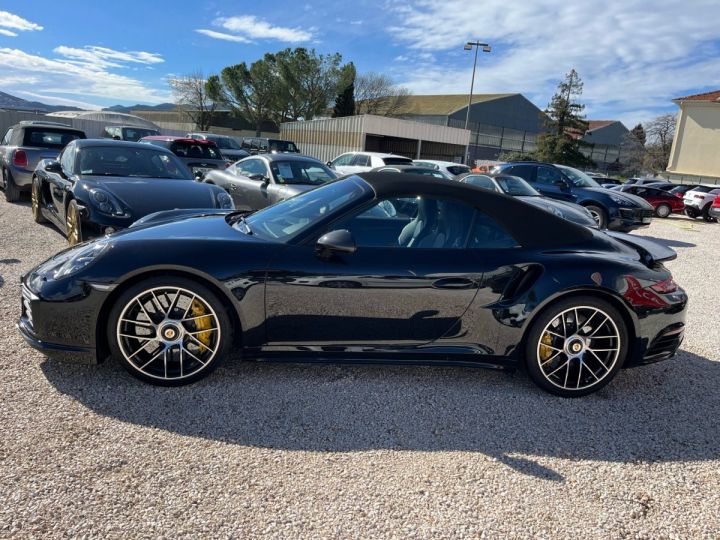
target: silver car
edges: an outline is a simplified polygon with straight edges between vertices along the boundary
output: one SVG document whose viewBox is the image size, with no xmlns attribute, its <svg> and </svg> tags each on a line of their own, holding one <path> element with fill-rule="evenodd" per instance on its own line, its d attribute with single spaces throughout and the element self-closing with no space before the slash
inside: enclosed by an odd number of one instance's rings
<svg viewBox="0 0 720 540">
<path fill-rule="evenodd" d="M 215 184 L 225 189 L 231 196 L 238 210 L 258 210 L 333 180 L 337 177 L 336 173 L 318 160 L 307 156 L 283 153 L 285 154 L 266 154 L 248 157 L 237 162 L 226 169 L 209 171 L 204 177 L 203 182 Z"/>
<path fill-rule="evenodd" d="M 22 121 L 8 129 L 0 143 L 0 166 L 2 170 L 1 182 L 7 202 L 16 202 L 19 198 L 21 192 L 30 191 L 34 171 L 38 163 L 44 159 L 56 159 L 64 147 L 73 140 L 87 138 L 84 132 L 64 124 L 44 121 Z"/>
</svg>

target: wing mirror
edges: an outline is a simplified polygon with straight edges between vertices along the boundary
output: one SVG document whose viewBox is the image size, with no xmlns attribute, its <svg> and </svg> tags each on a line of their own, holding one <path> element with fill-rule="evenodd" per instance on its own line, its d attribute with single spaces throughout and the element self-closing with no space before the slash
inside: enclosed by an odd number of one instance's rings
<svg viewBox="0 0 720 540">
<path fill-rule="evenodd" d="M 319 238 L 316 244 L 316 254 L 322 258 L 328 258 L 334 253 L 345 253 L 350 254 L 356 252 L 357 248 L 352 234 L 348 230 L 342 229 L 328 232 Z"/>
<path fill-rule="evenodd" d="M 269 179 L 268 177 L 264 175 L 259 173 L 255 173 L 248 176 L 248 178 L 254 181 L 262 181 L 263 185 L 265 185 L 269 184 Z"/>
<path fill-rule="evenodd" d="M 60 162 L 55 160 L 51 160 L 53 161 L 49 161 L 44 167 L 45 172 L 57 173 L 62 173 L 62 168 Z"/>
</svg>

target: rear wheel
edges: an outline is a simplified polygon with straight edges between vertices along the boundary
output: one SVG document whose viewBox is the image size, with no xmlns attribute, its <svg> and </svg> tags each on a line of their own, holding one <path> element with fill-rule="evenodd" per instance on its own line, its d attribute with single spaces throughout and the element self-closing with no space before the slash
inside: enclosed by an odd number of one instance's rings
<svg viewBox="0 0 720 540">
<path fill-rule="evenodd" d="M 15 183 L 11 173 L 4 168 L 2 172 L 3 176 L 4 190 L 5 197 L 7 202 L 13 203 L 18 201 L 20 197 L 20 190 Z"/>
<path fill-rule="evenodd" d="M 607 229 L 607 215 L 604 209 L 598 206 L 593 205 L 589 205 L 585 207 L 590 213 L 598 226 L 599 229 Z"/>
<path fill-rule="evenodd" d="M 31 192 L 31 205 L 33 220 L 37 223 L 41 224 L 47 222 L 47 220 L 42 213 L 40 206 L 41 204 L 41 190 L 39 180 L 36 178 L 34 178 L 32 183 Z"/>
<path fill-rule="evenodd" d="M 698 212 L 695 208 L 686 206 L 685 210 L 685 214 L 689 217 L 693 219 L 697 218 L 698 216 Z"/>
<path fill-rule="evenodd" d="M 539 386 L 550 393 L 564 397 L 579 397 L 595 392 L 609 383 L 621 368 L 628 350 L 628 332 L 620 313 L 608 302 L 592 297 L 573 297 L 550 306 L 534 322 L 528 336 L 526 348 L 526 363 L 530 377 Z"/>
<path fill-rule="evenodd" d="M 180 277 L 155 277 L 139 283 L 131 287 L 118 298 L 111 310 L 107 331 L 112 356 L 118 359 L 125 369 L 134 376 L 146 382 L 164 386 L 178 386 L 191 383 L 205 377 L 217 367 L 224 357 L 231 342 L 232 330 L 230 320 L 222 303 L 208 288 L 191 280 Z"/>
<path fill-rule="evenodd" d="M 666 218 L 670 215 L 672 211 L 670 206 L 666 204 L 661 204 L 656 208 L 655 212 L 656 216 L 662 218 Z"/>
</svg>

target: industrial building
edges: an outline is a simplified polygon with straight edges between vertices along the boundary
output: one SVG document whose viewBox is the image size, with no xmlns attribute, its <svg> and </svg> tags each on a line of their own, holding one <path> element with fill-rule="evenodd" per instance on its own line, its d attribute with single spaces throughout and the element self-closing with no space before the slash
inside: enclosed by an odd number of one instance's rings
<svg viewBox="0 0 720 540">
<path fill-rule="evenodd" d="M 294 141 L 303 153 L 317 158 L 323 161 L 329 161 L 341 153 L 353 151 L 369 151 L 398 154 L 415 159 L 433 159 L 460 162 L 463 158 L 470 136 L 470 131 L 453 127 L 387 117 L 370 115 L 359 115 L 346 117 L 282 123 L 280 127 L 280 138 Z"/>
</svg>

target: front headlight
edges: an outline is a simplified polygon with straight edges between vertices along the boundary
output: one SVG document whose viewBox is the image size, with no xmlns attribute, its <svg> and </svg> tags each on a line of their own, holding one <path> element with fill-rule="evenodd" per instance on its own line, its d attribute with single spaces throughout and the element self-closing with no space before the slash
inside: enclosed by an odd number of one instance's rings
<svg viewBox="0 0 720 540">
<path fill-rule="evenodd" d="M 105 250 L 109 248 L 109 243 L 104 241 L 97 241 L 80 246 L 68 250 L 45 262 L 38 268 L 37 272 L 48 276 L 53 279 L 59 279 L 70 276 L 84 269 L 100 256 Z"/>
<path fill-rule="evenodd" d="M 102 213 L 110 215 L 115 214 L 119 215 L 123 213 L 119 204 L 114 200 L 110 194 L 103 190 L 95 188 L 90 191 L 92 202 L 96 209 Z"/>
<path fill-rule="evenodd" d="M 224 209 L 234 209 L 235 206 L 231 197 L 227 193 L 223 191 L 223 192 L 218 193 L 216 197 L 219 208 Z"/>
<path fill-rule="evenodd" d="M 610 197 L 616 204 L 627 207 L 635 207 L 636 205 L 631 201 L 613 194 L 609 194 Z"/>
</svg>

